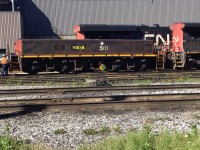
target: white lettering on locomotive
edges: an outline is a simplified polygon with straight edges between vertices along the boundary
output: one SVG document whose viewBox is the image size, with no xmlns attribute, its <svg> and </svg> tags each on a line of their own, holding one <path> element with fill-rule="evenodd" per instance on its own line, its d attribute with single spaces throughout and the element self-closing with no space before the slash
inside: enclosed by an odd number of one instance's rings
<svg viewBox="0 0 200 150">
<path fill-rule="evenodd" d="M 148 38 L 156 38 L 156 42 L 155 40 L 156 44 L 155 42 L 156 45 L 162 44 L 166 44 L 169 45 L 170 41 L 170 36 L 171 35 L 167 34 L 166 41 L 161 34 L 156 34 L 158 35 L 152 34 L 145 34 L 144 36 L 144 40 L 146 40 Z M 162 43 L 159 43 L 160 40 Z"/>
<path fill-rule="evenodd" d="M 175 42 L 179 42 L 179 39 L 177 35 L 177 37 L 173 36 L 173 41 Z"/>
</svg>

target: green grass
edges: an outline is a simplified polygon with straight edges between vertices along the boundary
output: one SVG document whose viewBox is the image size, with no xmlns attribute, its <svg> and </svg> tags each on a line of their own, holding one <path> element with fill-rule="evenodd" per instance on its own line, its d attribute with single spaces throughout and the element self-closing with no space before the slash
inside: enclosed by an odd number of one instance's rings
<svg viewBox="0 0 200 150">
<path fill-rule="evenodd" d="M 189 82 L 200 82 L 200 79 L 198 78 L 192 78 L 192 77 L 188 75 L 188 76 L 185 75 L 184 77 L 183 75 L 177 78 L 167 79 L 146 79 L 140 80 L 134 79 L 124 80 L 108 81 L 108 85 L 109 84 L 113 86 L 124 86 L 132 84 L 143 85 L 148 85 L 159 82 L 164 83 L 171 83 L 178 82 L 176 83 Z M 65 86 L 65 85 L 73 87 L 89 87 L 94 86 L 95 83 L 88 83 L 84 81 L 80 80 L 81 81 L 73 80 L 71 81 L 73 82 L 62 82 L 64 83 L 57 82 L 59 83 L 50 80 L 48 81 L 45 82 L 47 83 L 43 83 L 44 85 L 49 86 Z M 36 86 L 39 84 L 32 82 L 34 83 L 23 83 L 25 82 L 25 78 L 21 78 L 17 79 L 17 83 L 15 79 L 14 81 L 13 78 L 8 78 L 6 81 L 8 86 L 16 85 L 20 86 L 21 85 L 27 84 L 28 85 Z M 44 76 L 40 76 L 37 78 L 42 79 L 44 78 Z"/>
<path fill-rule="evenodd" d="M 4 130 L 3 136 L 2 134 L 0 137 L 0 150 L 28 150 L 31 148 L 28 145 L 27 141 L 23 140 L 18 140 L 12 137 L 11 138 L 10 131 L 10 126 L 11 125 L 7 124 Z"/>
<path fill-rule="evenodd" d="M 145 127 L 144 129 L 139 132 L 133 131 L 127 134 L 128 135 L 123 135 L 116 137 L 111 137 L 98 143 L 90 145 L 85 145 L 78 148 L 78 150 L 130 150 L 199 150 L 200 148 L 200 135 L 197 129 L 197 128 L 196 124 L 192 124 L 191 127 L 191 131 L 190 133 L 174 132 L 162 131 L 162 132 L 158 134 L 154 134 L 152 133 L 150 128 L 149 127 Z"/>
<path fill-rule="evenodd" d="M 4 129 L 4 131 L 2 135 L 0 137 L 0 150 L 52 150 L 51 148 L 44 145 L 39 144 L 35 145 L 37 144 L 32 145 L 29 140 L 19 140 L 11 136 L 10 129 L 10 124 L 7 124 Z"/>
<path fill-rule="evenodd" d="M 114 126 L 113 124 L 112 129 L 115 133 L 122 133 L 122 131 L 120 127 L 121 126 L 115 125 Z"/>
<path fill-rule="evenodd" d="M 8 86 L 11 86 L 12 84 L 12 80 L 13 79 L 9 78 L 6 80 Z"/>
<path fill-rule="evenodd" d="M 88 135 L 97 135 L 98 133 L 99 132 L 95 129 L 90 128 L 88 129 L 83 130 L 83 134 Z"/>
<path fill-rule="evenodd" d="M 23 141 L 17 140 L 9 136 L 3 135 L 5 136 L 1 136 L 0 139 L 0 150 L 28 150 L 29 148 L 25 141 Z"/>
<path fill-rule="evenodd" d="M 91 128 L 90 128 L 83 130 L 83 132 L 82 133 L 86 135 L 101 135 L 99 134 L 104 135 L 108 135 L 111 131 L 110 127 L 104 126 L 103 126 L 98 130 Z"/>
<path fill-rule="evenodd" d="M 46 85 L 49 86 L 53 86 L 55 84 L 54 81 L 47 81 Z"/>
<path fill-rule="evenodd" d="M 108 134 L 112 131 L 111 130 L 110 128 L 106 126 L 102 126 L 100 130 L 98 132 L 103 135 Z"/>
<path fill-rule="evenodd" d="M 54 134 L 58 135 L 59 134 L 65 134 L 67 132 L 63 129 L 58 129 L 54 131 Z"/>
<path fill-rule="evenodd" d="M 19 85 L 23 85 L 22 80 L 20 78 L 17 82 L 18 87 Z"/>
</svg>

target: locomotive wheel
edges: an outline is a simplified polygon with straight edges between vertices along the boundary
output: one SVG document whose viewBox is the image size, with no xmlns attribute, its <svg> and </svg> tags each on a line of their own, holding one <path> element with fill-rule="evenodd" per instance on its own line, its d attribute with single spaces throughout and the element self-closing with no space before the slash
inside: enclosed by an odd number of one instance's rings
<svg viewBox="0 0 200 150">
<path fill-rule="evenodd" d="M 145 71 L 147 69 L 147 65 L 146 64 L 142 64 L 140 68 L 140 71 Z"/>
<path fill-rule="evenodd" d="M 64 74 L 69 73 L 69 72 L 74 70 L 74 66 L 73 62 L 70 62 L 64 63 L 61 62 L 57 64 L 56 67 L 56 71 L 57 71 L 62 74 Z"/>
<path fill-rule="evenodd" d="M 63 65 L 63 69 L 62 67 L 61 73 L 66 73 L 64 74 L 69 73 L 69 68 L 66 64 L 64 67 Z"/>
<path fill-rule="evenodd" d="M 28 75 L 29 74 L 33 75 L 38 73 L 39 71 L 38 72 L 38 67 L 37 66 L 33 66 L 32 65 L 31 70 L 28 71 Z"/>
<path fill-rule="evenodd" d="M 112 71 L 119 71 L 121 67 L 120 65 L 112 65 Z"/>
</svg>

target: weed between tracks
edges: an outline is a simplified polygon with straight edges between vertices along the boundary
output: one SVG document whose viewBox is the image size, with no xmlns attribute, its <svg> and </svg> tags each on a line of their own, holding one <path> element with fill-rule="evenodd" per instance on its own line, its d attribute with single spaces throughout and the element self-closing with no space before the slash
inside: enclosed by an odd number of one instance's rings
<svg viewBox="0 0 200 150">
<path fill-rule="evenodd" d="M 65 134 L 67 132 L 63 129 L 58 129 L 54 131 L 55 136 L 56 135 L 61 134 Z"/>
<path fill-rule="evenodd" d="M 46 78 L 43 76 L 38 76 L 36 79 L 28 80 L 24 77 L 16 78 L 9 77 L 4 84 L 8 85 L 9 86 L 19 86 L 23 85 L 32 86 L 37 86 L 43 84 L 41 85 L 50 86 L 60 86 L 77 87 L 89 87 L 94 86 L 94 83 L 88 83 L 81 79 L 79 80 L 72 79 L 72 81 L 70 82 L 61 82 L 48 79 L 50 80 L 48 80 L 42 81 Z M 175 77 L 171 79 L 167 78 L 165 80 L 165 78 L 139 79 L 121 79 L 110 81 L 105 78 L 105 79 L 108 83 L 109 84 L 113 86 L 126 86 L 135 84 L 140 85 L 147 85 L 155 83 L 175 83 L 190 82 L 188 83 L 195 82 L 200 82 L 199 78 L 194 78 L 189 75 L 183 75 L 179 77 Z M 87 76 L 87 78 L 92 79 L 92 78 Z"/>
<path fill-rule="evenodd" d="M 32 141 L 26 140 L 20 140 L 12 137 L 11 134 L 10 130 L 10 126 L 11 125 L 7 124 L 2 135 L 0 135 L 0 150 L 50 150 L 52 149 L 48 147 L 43 145 L 32 145 L 30 142 Z"/>
<path fill-rule="evenodd" d="M 103 125 L 100 129 L 100 130 L 93 129 L 89 128 L 91 129 L 85 129 L 83 132 L 83 134 L 88 135 L 108 135 L 111 131 L 110 127 L 104 126 Z"/>
<path fill-rule="evenodd" d="M 181 76 L 175 79 L 152 79 L 142 80 L 144 79 L 140 80 L 136 79 L 131 80 L 133 79 L 129 80 L 123 80 L 113 81 L 112 84 L 114 86 L 125 86 L 133 84 L 142 85 L 148 85 L 156 83 L 184 83 L 186 82 L 191 83 L 200 82 L 199 78 L 192 78 L 189 76 Z"/>
<path fill-rule="evenodd" d="M 28 147 L 26 141 L 21 140 L 17 140 L 11 137 L 10 134 L 10 129 L 9 125 L 7 125 L 4 130 L 4 132 L 2 136 L 0 136 L 0 149 L 3 150 L 9 149 L 10 150 L 15 150 L 28 149 Z"/>
</svg>

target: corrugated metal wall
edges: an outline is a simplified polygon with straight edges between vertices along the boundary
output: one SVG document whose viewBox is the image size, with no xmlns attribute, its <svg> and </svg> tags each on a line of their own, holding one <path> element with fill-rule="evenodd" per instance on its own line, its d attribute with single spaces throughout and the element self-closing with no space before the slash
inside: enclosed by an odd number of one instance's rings
<svg viewBox="0 0 200 150">
<path fill-rule="evenodd" d="M 25 34 L 28 36 L 35 36 L 44 35 L 48 36 L 53 35 L 53 32 L 60 35 L 64 35 L 73 34 L 73 25 L 84 24 L 137 24 L 135 25 L 143 24 L 148 25 L 159 24 L 162 26 L 168 26 L 174 22 L 200 22 L 200 17 L 199 13 L 200 5 L 200 0 L 24 0 L 22 9 L 23 13 L 25 29 Z"/>
<path fill-rule="evenodd" d="M 21 21 L 20 12 L 14 12 L 8 11 L 10 12 L 0 12 L 0 48 L 3 49 L 7 49 L 9 44 L 10 51 L 13 52 L 13 48 L 14 42 L 15 40 L 20 38 L 22 37 L 21 26 Z"/>
</svg>

